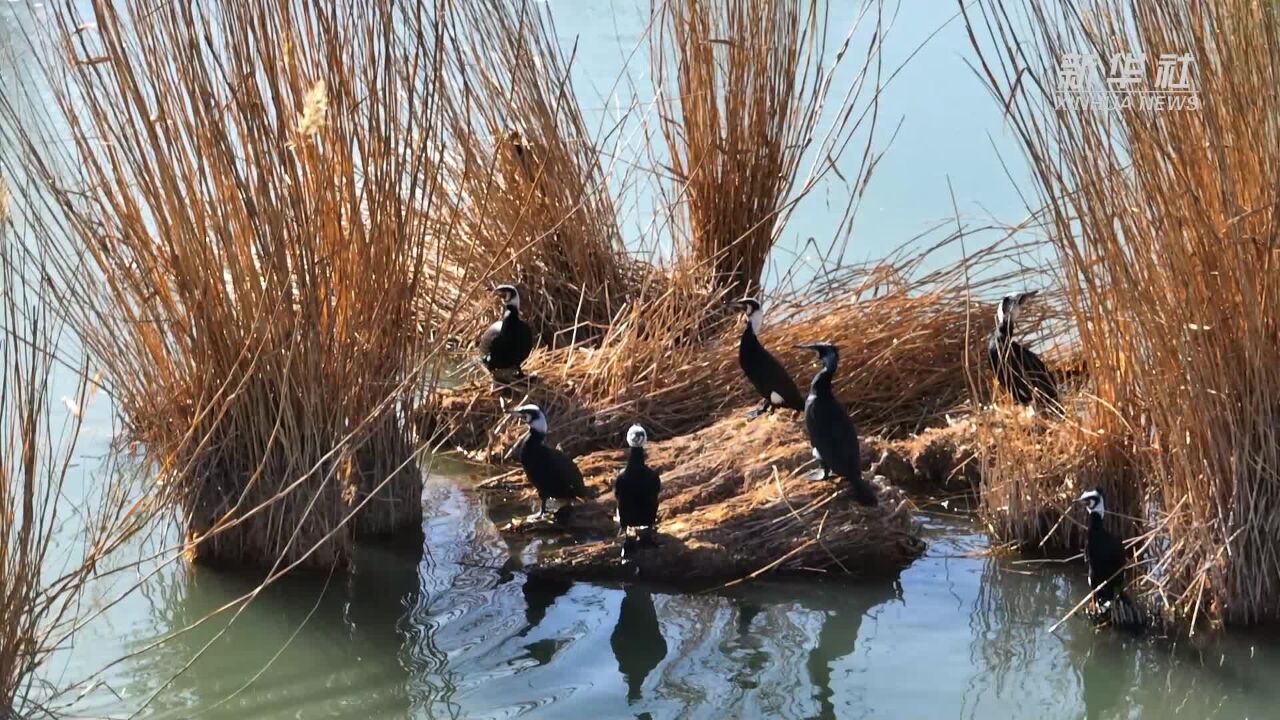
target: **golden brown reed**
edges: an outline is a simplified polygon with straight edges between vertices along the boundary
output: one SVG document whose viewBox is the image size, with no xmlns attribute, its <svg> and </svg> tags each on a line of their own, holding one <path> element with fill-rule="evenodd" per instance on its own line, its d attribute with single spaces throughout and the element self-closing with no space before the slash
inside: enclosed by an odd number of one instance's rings
<svg viewBox="0 0 1280 720">
<path fill-rule="evenodd" d="M 1129 447 L 1135 473 L 1109 477 L 1116 499 L 1108 507 L 1140 521 L 1145 541 L 1142 570 L 1145 593 L 1167 617 L 1193 628 L 1200 622 L 1253 622 L 1280 618 L 1280 434 L 1280 327 L 1280 277 L 1274 230 L 1279 189 L 1275 159 L 1280 150 L 1280 98 L 1273 90 L 1280 73 L 1280 21 L 1270 5 L 1233 0 L 1180 4 L 1098 0 L 1057 4 L 1027 0 L 1019 10 L 994 2 L 970 10 L 970 28 L 982 60 L 981 73 L 1003 107 L 1026 152 L 1062 266 L 1065 290 L 1098 407 L 1087 428 L 1090 437 L 1105 432 Z M 1055 101 L 1056 73 L 1072 54 L 1097 53 L 1103 64 L 1086 78 L 1102 86 L 1113 56 L 1140 53 L 1145 57 L 1144 88 L 1152 89 L 1160 57 L 1190 55 L 1192 88 L 1198 92 L 1198 107 L 1145 107 L 1138 99 L 1119 109 Z"/>
<path fill-rule="evenodd" d="M 197 558 L 230 565 L 330 566 L 348 561 L 351 531 L 378 533 L 417 523 L 421 485 L 398 415 L 398 400 L 414 390 L 428 350 L 418 346 L 413 304 L 436 291 L 427 275 L 428 215 L 437 200 L 436 56 L 443 46 L 426 9 L 375 1 L 356 14 L 322 2 L 274 4 L 231 2 L 214 7 L 130 2 L 94 5 L 87 17 L 67 6 L 50 15 L 58 53 L 41 55 L 40 73 L 2 105 L 22 152 L 4 165 L 33 174 L 24 201 L 39 245 L 49 255 L 42 269 L 85 347 L 102 366 L 133 437 L 144 442 L 162 471 L 155 488 L 180 507 Z M 51 107 L 42 125 L 23 124 L 19 107 L 44 91 Z M 41 142 L 44 136 L 66 137 L 66 143 Z"/>
<path fill-rule="evenodd" d="M 617 317 L 597 347 L 536 351 L 526 366 L 533 377 L 496 393 L 476 370 L 458 387 L 441 392 L 438 405 L 423 415 L 425 433 L 488 460 L 505 455 L 522 430 L 504 417 L 503 409 L 524 402 L 537 402 L 549 416 L 552 440 L 572 454 L 616 445 L 631 422 L 643 422 L 655 439 L 679 436 L 706 426 L 727 409 L 758 400 L 738 367 L 737 346 L 743 325 L 724 293 L 703 289 L 701 275 L 677 269 L 668 273 L 668 281 L 641 290 L 635 303 Z M 990 247 L 957 261 L 941 261 L 963 237 L 959 233 L 923 252 L 823 274 L 803 287 L 766 300 L 762 342 L 782 361 L 802 389 L 817 371 L 812 352 L 794 349 L 795 345 L 823 340 L 834 342 L 842 353 L 835 387 L 864 434 L 902 435 L 945 422 L 945 416 L 970 400 L 971 386 L 985 370 L 983 343 L 991 322 L 988 304 L 975 301 L 1022 279 L 1022 271 L 1000 272 L 1021 249 Z"/>
<path fill-rule="evenodd" d="M 654 4 L 651 58 L 662 131 L 669 156 L 662 161 L 672 175 L 666 201 L 678 223 L 673 233 L 683 238 L 694 269 L 705 273 L 712 284 L 739 295 L 758 290 L 770 251 L 797 202 L 833 169 L 857 136 L 866 133 L 859 163 L 840 174 L 849 195 L 845 211 L 850 215 L 877 159 L 872 146 L 880 89 L 880 13 L 884 7 L 863 3 L 851 9 L 856 22 L 833 53 L 827 43 L 834 29 L 829 23 L 830 9 L 815 1 L 769 3 L 750 0 L 666 0 Z M 840 67 L 859 22 L 877 23 L 860 68 Z M 830 95 L 836 70 L 850 73 L 849 85 Z M 807 177 L 800 177 L 805 161 L 813 163 Z"/>
<path fill-rule="evenodd" d="M 516 2 L 468 2 L 452 5 L 444 23 L 449 44 L 442 87 L 442 179 L 450 194 L 450 206 L 440 207 L 434 220 L 453 229 L 435 234 L 438 280 L 450 289 L 430 315 L 437 326 L 440 315 L 455 317 L 466 342 L 474 340 L 471 329 L 493 315 L 497 304 L 478 290 L 497 284 L 515 284 L 523 290 L 523 316 L 543 345 L 559 347 L 598 337 L 641 280 L 645 267 L 628 259 L 617 224 L 617 215 L 597 144 L 584 119 L 569 75 L 573 59 L 563 56 L 546 3 Z M 463 314 L 453 315 L 458 298 L 466 303 Z"/>
<path fill-rule="evenodd" d="M 39 286 L 28 288 L 23 281 L 26 260 L 3 243 L 11 241 L 4 219 L 0 221 L 0 429 L 0 622 L 0 717 L 32 717 L 44 714 L 45 706 L 66 690 L 59 681 L 40 675 L 48 660 L 88 612 L 83 603 L 87 586 L 99 569 L 99 563 L 137 529 L 139 517 L 132 514 L 126 481 L 110 472 L 96 479 L 93 489 L 72 479 L 72 470 L 83 461 L 75 452 L 82 426 L 82 410 L 96 392 L 84 365 L 60 367 L 59 345 L 63 327 L 51 316 Z M 53 399 L 55 372 L 72 381 L 60 404 Z"/>
</svg>

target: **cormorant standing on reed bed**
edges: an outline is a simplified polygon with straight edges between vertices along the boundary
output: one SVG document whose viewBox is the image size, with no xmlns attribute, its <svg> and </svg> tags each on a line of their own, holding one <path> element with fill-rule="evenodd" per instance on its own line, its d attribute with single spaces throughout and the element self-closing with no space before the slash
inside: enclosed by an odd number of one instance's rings
<svg viewBox="0 0 1280 720">
<path fill-rule="evenodd" d="M 1100 616 L 1105 617 L 1118 626 L 1136 626 L 1142 624 L 1141 615 L 1123 591 L 1124 581 L 1123 572 L 1126 565 L 1126 553 L 1122 543 L 1104 527 L 1105 499 L 1101 488 L 1095 488 L 1082 494 L 1076 501 L 1086 505 L 1089 513 L 1085 550 L 1089 584 Z"/>
<path fill-rule="evenodd" d="M 758 338 L 763 315 L 760 303 L 753 298 L 747 297 L 737 302 L 744 312 L 744 326 L 740 341 L 738 353 L 739 364 L 750 383 L 764 400 L 761 405 L 748 416 L 754 418 L 779 406 L 798 411 L 804 410 L 804 399 L 790 375 L 777 359 L 763 347 Z"/>
<path fill-rule="evenodd" d="M 813 379 L 805 405 L 805 425 L 814 455 L 820 464 L 823 480 L 832 474 L 845 478 L 859 503 L 874 507 L 878 502 L 875 492 L 863 478 L 861 472 L 859 442 L 854 425 L 845 408 L 834 395 L 832 381 L 838 365 L 838 350 L 833 344 L 822 342 L 797 347 L 815 351 L 822 364 L 822 368 Z"/>
<path fill-rule="evenodd" d="M 1062 408 L 1059 403 L 1055 379 L 1042 360 L 1032 351 L 1013 339 L 1014 325 L 1021 306 L 1036 295 L 1038 290 L 1016 294 L 1006 295 L 997 307 L 996 328 L 989 337 L 988 344 L 989 360 L 998 383 L 1015 397 L 1018 404 L 1027 405 L 1035 401 L 1049 411 L 1061 416 Z"/>
<path fill-rule="evenodd" d="M 659 474 L 647 466 L 644 446 L 647 441 L 647 433 L 641 425 L 637 424 L 630 427 L 625 437 L 630 449 L 627 464 L 615 480 L 614 491 L 617 504 L 617 520 L 623 540 L 622 556 L 625 561 L 638 542 L 652 545 L 656 525 L 661 482 Z M 633 528 L 642 532 L 637 540 L 628 534 Z"/>
<path fill-rule="evenodd" d="M 573 461 L 561 451 L 546 444 L 547 420 L 542 410 L 535 404 L 522 405 L 509 413 L 527 424 L 529 429 L 520 451 L 520 461 L 527 477 L 539 495 L 540 509 L 535 518 L 545 515 L 548 498 L 571 502 L 575 499 L 585 499 L 589 497 L 581 472 Z"/>
<path fill-rule="evenodd" d="M 503 299 L 504 309 L 501 319 L 492 324 L 479 338 L 479 346 L 482 363 L 492 376 L 500 371 L 513 370 L 515 377 L 523 377 L 522 363 L 527 359 L 533 347 L 533 336 L 530 327 L 520 316 L 520 296 L 518 291 L 513 285 L 499 285 L 492 290 Z"/>
</svg>

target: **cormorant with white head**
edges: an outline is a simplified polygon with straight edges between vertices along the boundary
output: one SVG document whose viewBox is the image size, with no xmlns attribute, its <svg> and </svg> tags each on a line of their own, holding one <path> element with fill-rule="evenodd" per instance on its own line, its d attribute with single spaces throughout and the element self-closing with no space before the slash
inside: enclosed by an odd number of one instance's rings
<svg viewBox="0 0 1280 720">
<path fill-rule="evenodd" d="M 615 481 L 614 489 L 617 506 L 617 520 L 620 533 L 623 537 L 623 556 L 628 556 L 633 543 L 629 535 L 630 529 L 638 529 L 642 531 L 641 541 L 651 543 L 656 524 L 661 483 L 659 473 L 647 466 L 644 446 L 647 441 L 647 433 L 641 425 L 636 424 L 630 427 L 625 438 L 630 448 L 629 458 L 626 465 Z"/>
<path fill-rule="evenodd" d="M 530 327 L 520 316 L 520 293 L 513 285 L 499 285 L 492 290 L 503 299 L 504 307 L 502 318 L 491 325 L 478 340 L 482 363 L 491 374 L 495 374 L 499 371 L 514 370 L 515 377 L 523 377 L 522 363 L 527 359 L 533 347 L 533 336 Z"/>
<path fill-rule="evenodd" d="M 997 307 L 996 328 L 989 337 L 988 344 L 989 360 L 998 383 L 1013 395 L 1019 404 L 1027 405 L 1035 401 L 1048 410 L 1061 414 L 1055 379 L 1042 360 L 1033 352 L 1013 339 L 1014 325 L 1022 305 L 1035 296 L 1038 290 L 1016 294 L 1006 295 Z"/>
<path fill-rule="evenodd" d="M 546 416 L 536 404 L 527 404 L 510 411 L 511 415 L 518 417 L 527 424 L 529 429 L 520 451 L 520 462 L 527 476 L 539 495 L 540 510 L 536 517 L 541 517 L 545 512 L 548 498 L 570 502 L 574 499 L 585 499 L 589 497 L 582 474 L 572 459 L 559 450 L 546 444 L 548 426 Z"/>
<path fill-rule="evenodd" d="M 754 418 L 779 406 L 798 411 L 804 410 L 804 400 L 793 379 L 777 359 L 763 347 L 758 338 L 763 315 L 760 303 L 753 298 L 747 297 L 737 302 L 744 312 L 744 325 L 738 351 L 739 364 L 750 383 L 763 399 L 761 406 L 752 412 L 749 417 Z"/>
<path fill-rule="evenodd" d="M 875 506 L 878 502 L 875 492 L 863 478 L 861 472 L 859 440 L 854 425 L 845 408 L 834 395 L 832 381 L 838 365 L 838 350 L 833 344 L 822 342 L 797 347 L 815 351 L 822 364 L 822 368 L 813 379 L 805 405 L 805 425 L 815 457 L 820 465 L 823 479 L 832 474 L 845 478 L 850 485 L 858 502 L 868 506 Z"/>
<path fill-rule="evenodd" d="M 1082 493 L 1076 502 L 1086 504 L 1089 515 L 1084 556 L 1088 569 L 1088 579 L 1095 603 L 1100 613 L 1107 613 L 1115 625 L 1132 625 L 1140 622 L 1137 611 L 1123 591 L 1124 583 L 1123 572 L 1126 565 L 1126 554 L 1122 543 L 1104 528 L 1105 500 L 1101 487 Z"/>
</svg>

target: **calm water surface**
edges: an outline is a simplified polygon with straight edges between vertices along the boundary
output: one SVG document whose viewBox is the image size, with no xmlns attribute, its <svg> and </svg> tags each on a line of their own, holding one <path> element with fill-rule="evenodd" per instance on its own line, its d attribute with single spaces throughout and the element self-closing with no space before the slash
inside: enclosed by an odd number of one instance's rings
<svg viewBox="0 0 1280 720">
<path fill-rule="evenodd" d="M 1085 620 L 1070 620 L 1052 634 L 1050 628 L 1084 592 L 1082 568 L 1074 564 L 1049 568 L 979 556 L 985 545 L 965 521 L 925 514 L 931 549 L 897 579 L 872 582 L 770 582 L 719 593 L 687 594 L 637 583 L 623 587 L 532 580 L 517 568 L 537 547 L 509 547 L 494 531 L 512 509 L 488 505 L 462 481 L 436 476 L 427 489 L 426 547 L 364 548 L 356 574 L 339 578 L 292 578 L 271 587 L 231 623 L 229 613 L 112 668 L 77 708 L 84 715 L 126 714 L 169 683 L 140 714 L 149 718 L 727 718 L 888 718 L 1273 717 L 1280 690 L 1272 679 L 1280 669 L 1280 647 L 1242 635 L 1199 646 L 1099 633 Z M 175 567 L 148 583 L 126 608 L 82 638 L 80 658 L 107 659 L 193 623 L 252 588 L 250 581 L 202 569 Z M 203 654 L 188 670 L 177 673 L 203 648 Z"/>
</svg>

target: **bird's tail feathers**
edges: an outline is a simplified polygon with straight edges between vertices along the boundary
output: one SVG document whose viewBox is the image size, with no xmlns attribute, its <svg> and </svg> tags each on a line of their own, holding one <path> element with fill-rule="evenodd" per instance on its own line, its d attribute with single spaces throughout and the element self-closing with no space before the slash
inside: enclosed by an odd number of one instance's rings
<svg viewBox="0 0 1280 720">
<path fill-rule="evenodd" d="M 1125 593 L 1121 592 L 1114 598 L 1101 605 L 1101 616 L 1107 623 L 1116 628 L 1134 631 L 1140 631 L 1148 625 L 1148 619 L 1142 611 Z"/>
<path fill-rule="evenodd" d="M 855 499 L 862 505 L 870 507 L 874 507 L 878 505 L 878 497 L 873 487 L 864 479 L 859 478 L 856 480 L 852 480 L 851 483 Z"/>
</svg>

